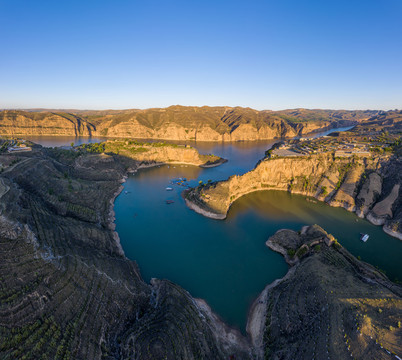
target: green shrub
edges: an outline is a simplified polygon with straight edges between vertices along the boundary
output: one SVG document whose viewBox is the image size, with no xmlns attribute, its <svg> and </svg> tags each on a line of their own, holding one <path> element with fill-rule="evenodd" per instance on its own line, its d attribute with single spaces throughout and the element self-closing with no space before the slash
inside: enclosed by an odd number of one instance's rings
<svg viewBox="0 0 402 360">
<path fill-rule="evenodd" d="M 308 252 L 308 248 L 306 247 L 300 247 L 296 253 L 297 257 L 301 258 L 303 256 Z"/>
</svg>

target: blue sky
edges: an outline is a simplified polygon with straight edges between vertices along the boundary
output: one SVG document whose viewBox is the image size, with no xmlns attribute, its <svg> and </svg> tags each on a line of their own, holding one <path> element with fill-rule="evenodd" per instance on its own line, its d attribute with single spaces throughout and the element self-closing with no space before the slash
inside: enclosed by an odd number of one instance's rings
<svg viewBox="0 0 402 360">
<path fill-rule="evenodd" d="M 36 107 L 59 108 L 106 109 L 163 107 L 175 104 L 190 105 L 208 105 L 249 106 L 257 109 L 312 108 L 355 109 L 385 109 L 402 108 L 402 0 L 298 0 L 233 1 L 219 0 L 188 1 L 58 0 L 0 0 L 0 108 L 27 108 Z"/>
</svg>

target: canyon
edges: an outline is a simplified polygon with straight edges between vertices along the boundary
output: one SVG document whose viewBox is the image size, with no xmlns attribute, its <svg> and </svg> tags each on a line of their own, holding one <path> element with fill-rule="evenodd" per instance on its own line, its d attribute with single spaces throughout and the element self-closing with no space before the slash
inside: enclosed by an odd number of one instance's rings
<svg viewBox="0 0 402 360">
<path fill-rule="evenodd" d="M 0 136 L 25 136 L 29 135 L 62 136 L 87 136 L 117 138 L 134 138 L 189 141 L 251 141 L 287 137 L 302 136 L 309 133 L 358 124 L 377 115 L 379 111 L 359 111 L 313 110 L 301 109 L 277 111 L 258 111 L 250 108 L 232 107 L 198 107 L 172 106 L 167 108 L 156 109 L 136 110 L 85 111 L 73 110 L 60 111 L 56 110 L 48 111 L 44 110 L 36 111 L 4 110 L 0 112 Z"/>
<path fill-rule="evenodd" d="M 316 225 L 302 228 L 299 232 L 283 229 L 267 240 L 267 246 L 283 255 L 290 266 L 288 274 L 265 288 L 250 309 L 246 336 L 226 325 L 203 300 L 194 298 L 184 289 L 168 280 L 152 279 L 150 283 L 144 283 L 137 264 L 125 256 L 115 229 L 113 205 L 128 174 L 142 168 L 167 164 L 182 164 L 206 167 L 222 165 L 226 160 L 214 155 L 201 155 L 193 147 L 161 143 L 148 143 L 131 140 L 132 134 L 127 127 L 124 140 L 116 139 L 97 144 L 84 144 L 70 149 L 45 148 L 26 141 L 32 151 L 6 153 L 4 145 L 0 154 L 0 241 L 1 254 L 0 277 L 0 355 L 4 358 L 52 358 L 56 359 L 85 358 L 124 359 L 133 358 L 199 359 L 291 359 L 312 357 L 390 359 L 401 353 L 401 288 L 378 270 L 354 257 L 332 236 Z M 395 148 L 393 152 L 372 154 L 367 157 L 335 157 L 333 153 L 321 153 L 292 157 L 271 157 L 269 153 L 248 173 L 222 181 L 204 183 L 182 194 L 190 207 L 206 216 L 223 220 L 235 200 L 250 192 L 275 189 L 305 195 L 351 211 L 379 225 L 390 235 L 400 238 L 402 216 L 400 190 L 402 167 L 399 150 Z M 69 127 L 59 126 L 59 115 L 52 113 L 50 123 L 42 112 L 30 112 L 31 122 L 24 120 L 6 128 L 16 137 L 18 132 L 53 135 L 57 127 L 60 135 L 94 135 L 106 116 L 126 118 L 127 112 L 89 114 L 84 112 L 64 120 Z M 354 131 L 365 134 L 388 125 L 394 131 L 400 123 L 389 119 L 400 115 L 391 113 L 372 115 L 371 120 L 357 119 L 347 121 L 359 122 Z M 278 135 L 288 125 L 293 136 L 304 133 L 296 125 L 290 126 L 289 121 L 296 122 L 289 113 L 284 113 Z M 255 141 L 257 125 L 243 122 L 244 114 L 240 125 L 233 130 L 250 128 Z M 184 133 L 165 129 L 168 138 L 185 137 Z M 83 120 L 84 116 L 101 117 L 99 122 Z M 116 127 L 125 122 L 115 121 Z M 114 126 L 111 119 L 108 128 Z"/>
</svg>

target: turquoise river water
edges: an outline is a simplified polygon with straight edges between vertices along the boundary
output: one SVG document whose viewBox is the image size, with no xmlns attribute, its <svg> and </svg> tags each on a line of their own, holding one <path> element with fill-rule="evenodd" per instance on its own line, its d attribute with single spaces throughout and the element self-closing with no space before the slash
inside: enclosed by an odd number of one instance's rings
<svg viewBox="0 0 402 360">
<path fill-rule="evenodd" d="M 265 247 L 265 241 L 280 228 L 299 230 L 303 225 L 318 224 L 331 233 L 353 254 L 385 271 L 392 280 L 402 279 L 400 260 L 402 242 L 385 234 L 381 228 L 373 225 L 340 208 L 333 208 L 323 203 L 306 201 L 306 197 L 278 191 L 255 192 L 242 197 L 233 204 L 225 221 L 207 219 L 187 208 L 180 194 L 184 188 L 178 185 L 171 185 L 171 180 L 180 177 L 185 177 L 191 186 L 197 185 L 199 180 L 223 180 L 234 174 L 242 174 L 252 169 L 265 152 L 274 142 L 246 142 L 222 144 L 210 143 L 192 144 L 202 153 L 212 153 L 230 160 L 219 167 L 206 169 L 190 166 L 171 165 L 144 169 L 129 177 L 124 185 L 124 190 L 115 200 L 116 226 L 126 256 L 138 263 L 144 280 L 148 282 L 153 277 L 172 280 L 190 292 L 192 296 L 205 299 L 215 312 L 229 324 L 244 332 L 250 305 L 266 285 L 286 274 L 288 267 L 282 256 Z M 69 145 L 72 139 L 61 141 L 46 139 L 46 146 Z M 365 244 L 359 240 L 359 233 L 367 233 L 371 236 Z M 167 205 L 165 200 L 174 200 L 173 204 Z M 168 186 L 173 187 L 173 191 L 165 191 Z"/>
</svg>

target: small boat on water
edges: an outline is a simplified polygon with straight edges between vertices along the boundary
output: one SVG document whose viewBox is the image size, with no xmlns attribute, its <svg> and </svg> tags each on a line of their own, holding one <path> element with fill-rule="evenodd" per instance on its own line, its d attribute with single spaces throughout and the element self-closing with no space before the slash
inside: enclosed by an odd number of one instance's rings
<svg viewBox="0 0 402 360">
<path fill-rule="evenodd" d="M 172 191 L 173 189 L 174 188 L 168 187 L 166 187 L 166 191 Z"/>
<path fill-rule="evenodd" d="M 175 202 L 172 200 L 166 200 L 166 204 L 172 204 Z"/>
<path fill-rule="evenodd" d="M 364 242 L 366 242 L 368 240 L 369 236 L 370 235 L 361 233 L 360 236 L 361 234 L 360 240 Z"/>
</svg>

